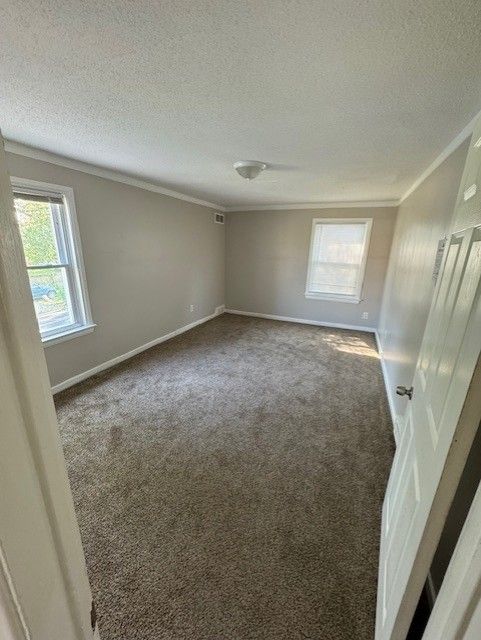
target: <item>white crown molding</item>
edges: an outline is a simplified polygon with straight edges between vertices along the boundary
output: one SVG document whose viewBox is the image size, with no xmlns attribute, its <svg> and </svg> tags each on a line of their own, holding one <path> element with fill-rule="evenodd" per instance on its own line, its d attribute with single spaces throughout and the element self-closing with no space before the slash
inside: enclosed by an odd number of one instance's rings
<svg viewBox="0 0 481 640">
<path fill-rule="evenodd" d="M 190 196 L 119 172 L 55 154 L 50 152 L 35 148 L 13 141 L 5 140 L 4 145 L 5 151 L 26 157 L 46 162 L 106 179 L 118 182 L 171 197 L 180 200 L 221 211 L 225 211 L 224 207 L 218 204 L 195 198 Z"/>
<path fill-rule="evenodd" d="M 121 173 L 113 170 L 103 168 L 8 140 L 5 140 L 5 150 L 12 153 L 62 166 L 107 179 L 119 182 L 165 195 L 170 197 L 217 210 L 221 212 L 241 212 L 326 209 L 350 208 L 397 207 L 432 173 L 440 166 L 442 162 L 472 134 L 476 124 L 481 115 L 481 110 L 448 145 L 415 181 L 411 186 L 399 199 L 366 201 L 331 201 L 314 203 L 270 204 L 224 206 L 219 204 L 202 200 Z"/>
<path fill-rule="evenodd" d="M 468 138 L 473 132 L 476 124 L 481 115 L 481 110 L 474 117 L 464 128 L 447 146 L 427 168 L 404 194 L 399 201 L 400 205 L 411 193 L 417 189 L 424 180 L 439 167 L 444 160 Z"/>
<path fill-rule="evenodd" d="M 481 110 L 474 117 L 463 129 L 446 147 L 426 169 L 414 182 L 408 190 L 398 200 L 376 201 L 348 201 L 344 202 L 336 201 L 330 202 L 295 204 L 260 205 L 240 206 L 228 206 L 224 208 L 225 212 L 271 211 L 282 210 L 317 209 L 333 208 L 386 207 L 398 207 L 414 191 L 418 188 L 423 181 L 441 165 L 444 160 L 468 138 L 473 132 L 476 124 L 481 117 Z"/>
<path fill-rule="evenodd" d="M 229 207 L 225 207 L 225 212 L 238 212 L 261 211 L 299 210 L 327 209 L 344 208 L 362 208 L 385 207 L 397 207 L 399 204 L 399 200 L 380 200 L 376 201 L 333 201 L 314 203 L 284 204 L 237 206 Z"/>
</svg>

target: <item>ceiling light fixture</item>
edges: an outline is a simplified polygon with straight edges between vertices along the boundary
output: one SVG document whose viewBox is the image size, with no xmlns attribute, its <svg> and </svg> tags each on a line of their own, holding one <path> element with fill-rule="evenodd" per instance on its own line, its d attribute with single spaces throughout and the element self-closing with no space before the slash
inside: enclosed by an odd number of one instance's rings
<svg viewBox="0 0 481 640">
<path fill-rule="evenodd" d="M 233 167 L 237 172 L 240 176 L 248 180 L 252 180 L 258 176 L 262 171 L 266 169 L 267 165 L 264 163 L 256 161 L 239 161 L 234 163 Z"/>
</svg>

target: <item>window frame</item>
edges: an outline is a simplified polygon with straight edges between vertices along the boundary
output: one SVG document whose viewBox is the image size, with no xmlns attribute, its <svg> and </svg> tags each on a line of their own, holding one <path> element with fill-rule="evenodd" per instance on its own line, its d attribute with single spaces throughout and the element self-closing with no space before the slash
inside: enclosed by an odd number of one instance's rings
<svg viewBox="0 0 481 640">
<path fill-rule="evenodd" d="M 361 301 L 362 288 L 364 284 L 365 272 L 369 250 L 373 218 L 314 218 L 312 221 L 307 273 L 305 293 L 305 298 L 310 299 L 359 304 Z M 313 265 L 313 255 L 316 226 L 323 224 L 357 224 L 365 224 L 365 231 L 362 257 L 358 273 L 358 280 L 356 284 L 356 290 L 354 294 L 337 294 L 326 292 L 314 292 L 309 289 L 311 280 Z"/>
<path fill-rule="evenodd" d="M 73 189 L 70 187 L 12 176 L 11 181 L 12 191 L 28 195 L 61 196 L 63 203 L 63 208 L 60 212 L 59 219 L 61 230 L 61 235 L 64 245 L 66 262 L 51 267 L 64 267 L 69 287 L 69 293 L 72 310 L 76 322 L 65 327 L 44 332 L 39 331 L 42 343 L 45 347 L 65 341 L 92 332 L 96 326 L 92 318 L 84 264 Z M 31 269 L 40 268 L 33 266 L 27 266 L 25 258 L 24 260 L 27 273 Z M 55 228 L 58 226 L 54 217 L 53 223 Z M 54 229 L 58 241 L 58 230 Z"/>
</svg>

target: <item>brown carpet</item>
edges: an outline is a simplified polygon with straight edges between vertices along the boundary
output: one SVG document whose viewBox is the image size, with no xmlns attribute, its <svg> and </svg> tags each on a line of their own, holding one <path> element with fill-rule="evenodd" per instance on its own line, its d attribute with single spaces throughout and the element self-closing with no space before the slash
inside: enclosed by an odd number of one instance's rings
<svg viewBox="0 0 481 640">
<path fill-rule="evenodd" d="M 56 401 L 68 468 L 98 612 L 102 640 L 297 640 L 373 640 L 381 504 L 393 451 L 392 431 L 374 338 L 370 334 L 225 315 L 142 354 L 59 395 Z"/>
</svg>

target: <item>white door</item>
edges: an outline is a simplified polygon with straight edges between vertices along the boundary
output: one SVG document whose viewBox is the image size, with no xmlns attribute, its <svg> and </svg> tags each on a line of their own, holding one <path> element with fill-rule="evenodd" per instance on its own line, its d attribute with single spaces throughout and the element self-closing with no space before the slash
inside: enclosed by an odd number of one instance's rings
<svg viewBox="0 0 481 640">
<path fill-rule="evenodd" d="M 407 409 L 387 488 L 383 509 L 376 626 L 376 640 L 404 640 L 422 587 L 425 580 L 462 467 L 462 457 L 455 453 L 458 441 L 462 439 L 463 451 L 467 450 L 474 432 L 461 434 L 459 425 L 466 397 L 481 349 L 481 206 L 473 213 L 472 202 L 466 208 L 465 181 L 479 175 L 481 152 L 473 143 L 468 156 L 454 222 L 454 231 L 448 241 L 429 316 L 412 385 L 412 400 L 406 395 Z M 462 221 L 467 219 L 470 225 L 463 229 Z M 462 218 L 468 208 L 470 216 Z"/>
</svg>

